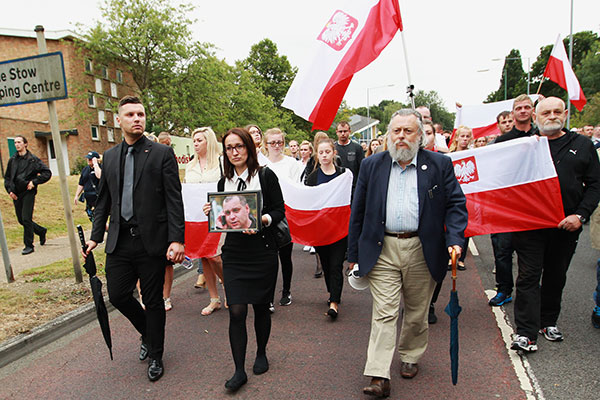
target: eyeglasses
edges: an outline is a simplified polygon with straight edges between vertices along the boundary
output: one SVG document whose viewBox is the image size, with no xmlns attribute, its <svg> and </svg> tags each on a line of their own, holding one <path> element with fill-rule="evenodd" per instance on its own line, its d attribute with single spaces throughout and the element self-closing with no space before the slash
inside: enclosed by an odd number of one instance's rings
<svg viewBox="0 0 600 400">
<path fill-rule="evenodd" d="M 239 153 L 246 149 L 246 145 L 242 144 L 238 144 L 234 146 L 227 146 L 225 149 L 227 153 L 231 153 L 235 150 Z"/>
<path fill-rule="evenodd" d="M 270 142 L 265 142 L 269 145 L 274 146 L 283 146 L 284 142 L 282 141 L 272 141 Z"/>
</svg>

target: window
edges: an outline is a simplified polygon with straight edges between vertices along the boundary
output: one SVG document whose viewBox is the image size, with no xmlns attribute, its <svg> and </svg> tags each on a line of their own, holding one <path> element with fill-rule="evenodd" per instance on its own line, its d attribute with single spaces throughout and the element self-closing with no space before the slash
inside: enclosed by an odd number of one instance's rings
<svg viewBox="0 0 600 400">
<path fill-rule="evenodd" d="M 123 81 L 122 75 L 122 71 L 118 70 L 116 70 L 116 80 L 118 83 L 122 83 Z"/>
<path fill-rule="evenodd" d="M 115 112 L 113 115 L 113 123 L 114 127 L 119 128 L 120 128 L 120 126 L 117 119 L 117 115 Z"/>
<path fill-rule="evenodd" d="M 95 81 L 95 87 L 96 93 L 103 93 L 102 86 L 102 80 L 98 78 L 96 78 Z"/>
<path fill-rule="evenodd" d="M 107 128 L 107 138 L 108 142 L 114 142 L 115 140 L 114 133 L 114 129 L 112 128 Z"/>
<path fill-rule="evenodd" d="M 88 73 L 93 73 L 93 63 L 90 59 L 86 59 L 85 62 L 85 72 Z"/>
<path fill-rule="evenodd" d="M 100 125 L 104 125 L 106 124 L 105 115 L 105 111 L 101 110 L 98 110 L 98 124 Z"/>
<path fill-rule="evenodd" d="M 95 108 L 96 106 L 96 99 L 94 94 L 92 93 L 88 93 L 88 106 L 91 107 Z"/>
<path fill-rule="evenodd" d="M 101 74 L 102 78 L 107 79 L 108 79 L 108 70 L 107 66 L 102 65 L 100 68 L 101 68 Z"/>
<path fill-rule="evenodd" d="M 91 126 L 91 134 L 92 140 L 97 141 L 99 141 L 100 140 L 99 129 L 97 126 Z"/>
<path fill-rule="evenodd" d="M 118 98 L 117 91 L 117 87 L 116 83 L 112 82 L 110 83 L 111 95 L 111 96 L 116 98 L 117 96 Z"/>
</svg>

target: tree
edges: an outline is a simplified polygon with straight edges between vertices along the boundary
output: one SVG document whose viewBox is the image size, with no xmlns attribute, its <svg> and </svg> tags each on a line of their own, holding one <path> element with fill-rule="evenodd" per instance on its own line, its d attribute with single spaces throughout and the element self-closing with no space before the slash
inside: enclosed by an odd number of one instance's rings
<svg viewBox="0 0 600 400">
<path fill-rule="evenodd" d="M 486 102 L 495 102 L 514 98 L 523 93 L 526 93 L 527 77 L 523 69 L 520 51 L 513 48 L 505 58 L 499 88 L 495 91 L 489 94 L 485 101 Z"/>
<path fill-rule="evenodd" d="M 297 68 L 293 68 L 285 55 L 279 55 L 276 44 L 268 38 L 266 38 L 251 47 L 250 52 L 247 58 L 240 62 L 241 67 L 248 71 L 252 80 L 256 86 L 260 88 L 264 94 L 271 97 L 275 105 L 279 107 L 283 101 L 292 82 L 297 72 Z"/>
<path fill-rule="evenodd" d="M 451 130 L 454 125 L 455 115 L 447 110 L 441 97 L 435 90 L 427 91 L 422 91 L 420 90 L 415 92 L 415 107 L 424 106 L 429 108 L 433 122 L 442 124 L 444 130 Z"/>
</svg>

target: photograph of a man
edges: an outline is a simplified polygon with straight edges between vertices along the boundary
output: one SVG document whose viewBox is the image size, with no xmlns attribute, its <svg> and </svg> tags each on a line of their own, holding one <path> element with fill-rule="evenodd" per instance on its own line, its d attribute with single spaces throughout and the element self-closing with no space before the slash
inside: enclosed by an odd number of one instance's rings
<svg viewBox="0 0 600 400">
<path fill-rule="evenodd" d="M 260 228 L 257 222 L 259 218 L 258 213 L 257 200 L 258 193 L 252 192 L 244 192 L 244 194 L 236 194 L 234 193 L 215 195 L 210 201 L 214 204 L 215 216 L 211 221 L 211 231 L 217 231 L 230 230 L 235 231 L 256 230 Z"/>
</svg>

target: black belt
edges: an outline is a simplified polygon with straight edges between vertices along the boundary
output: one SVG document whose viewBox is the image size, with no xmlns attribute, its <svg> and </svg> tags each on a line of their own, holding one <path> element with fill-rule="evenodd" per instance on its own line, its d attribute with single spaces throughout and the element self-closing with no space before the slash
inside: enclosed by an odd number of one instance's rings
<svg viewBox="0 0 600 400">
<path fill-rule="evenodd" d="M 416 232 L 396 232 L 398 233 L 392 232 L 384 232 L 385 235 L 388 236 L 394 237 L 400 239 L 410 238 L 418 236 L 418 232 L 414 231 Z"/>
</svg>

